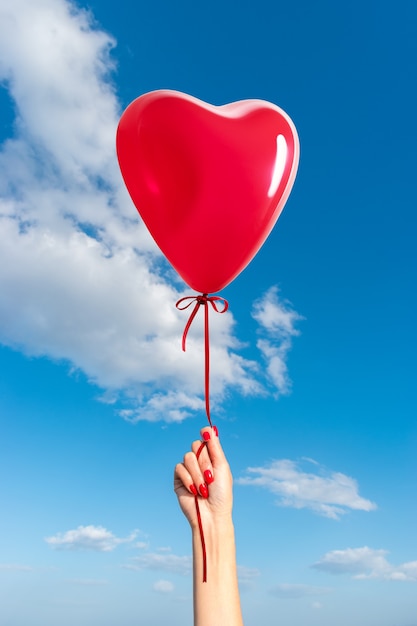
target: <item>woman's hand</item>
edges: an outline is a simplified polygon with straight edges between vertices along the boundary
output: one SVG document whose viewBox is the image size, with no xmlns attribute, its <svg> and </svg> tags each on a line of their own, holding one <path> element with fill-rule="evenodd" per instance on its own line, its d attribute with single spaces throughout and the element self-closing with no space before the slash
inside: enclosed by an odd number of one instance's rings
<svg viewBox="0 0 417 626">
<path fill-rule="evenodd" d="M 232 511 L 233 500 L 232 493 L 232 485 L 233 481 L 230 469 L 219 440 L 217 428 L 206 427 L 200 430 L 202 439 L 193 442 L 191 450 L 184 455 L 184 460 L 175 467 L 174 480 L 174 489 L 177 495 L 181 509 L 194 530 L 198 524 L 195 502 L 195 496 L 198 495 L 201 518 L 204 527 L 230 520 Z M 197 455 L 203 440 L 205 443 L 198 458 Z"/>
<path fill-rule="evenodd" d="M 189 452 L 185 453 L 184 460 L 175 467 L 174 480 L 174 488 L 181 508 L 192 527 L 194 604 L 194 626 L 243 626 L 240 604 L 237 575 L 234 529 L 232 519 L 232 485 L 233 481 L 230 468 L 219 441 L 216 427 L 206 427 L 201 430 L 202 441 L 194 441 Z M 203 538 L 200 534 L 197 515 L 196 498 L 197 497 L 207 552 L 206 562 L 203 550 Z M 202 576 L 205 563 L 207 564 L 207 580 Z"/>
</svg>

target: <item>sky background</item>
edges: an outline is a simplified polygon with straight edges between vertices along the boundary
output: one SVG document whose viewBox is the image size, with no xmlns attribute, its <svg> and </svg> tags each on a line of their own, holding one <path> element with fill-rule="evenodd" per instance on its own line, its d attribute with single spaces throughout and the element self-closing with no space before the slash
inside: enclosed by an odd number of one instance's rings
<svg viewBox="0 0 417 626">
<path fill-rule="evenodd" d="M 216 105 L 248 98 L 269 99 L 292 117 L 300 136 L 301 158 L 295 187 L 272 234 L 249 267 L 221 294 L 230 301 L 230 313 L 212 317 L 212 412 L 235 477 L 235 518 L 242 603 L 246 626 L 417 626 L 416 453 L 416 207 L 416 102 L 417 9 L 414 0 L 293 1 L 132 2 L 126 1 L 0 0 L 0 623 L 4 626 L 159 626 L 192 624 L 190 533 L 172 490 L 172 471 L 206 422 L 203 401 L 203 362 L 201 322 L 193 324 L 185 356 L 179 346 L 186 316 L 175 309 L 176 299 L 191 292 L 161 258 L 124 189 L 115 155 L 115 132 L 122 110 L 137 96 L 160 87 L 179 90 Z"/>
</svg>

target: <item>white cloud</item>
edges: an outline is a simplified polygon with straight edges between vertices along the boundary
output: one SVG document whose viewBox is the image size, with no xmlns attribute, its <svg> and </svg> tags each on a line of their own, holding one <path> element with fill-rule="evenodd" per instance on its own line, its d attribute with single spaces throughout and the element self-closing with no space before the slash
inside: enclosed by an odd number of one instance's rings
<svg viewBox="0 0 417 626">
<path fill-rule="evenodd" d="M 129 543 L 135 540 L 138 531 L 133 531 L 127 538 L 117 538 L 114 534 L 103 527 L 90 525 L 88 526 L 80 526 L 76 529 L 67 531 L 63 533 L 59 533 L 53 536 L 44 539 L 52 548 L 60 550 L 88 550 L 104 552 L 112 551 L 119 545 L 123 543 Z"/>
<path fill-rule="evenodd" d="M 289 302 L 279 297 L 279 289 L 275 286 L 269 289 L 262 298 L 254 303 L 252 315 L 265 330 L 276 336 L 284 338 L 299 335 L 299 332 L 295 327 L 296 322 L 303 319 L 291 306 Z"/>
<path fill-rule="evenodd" d="M 133 422 L 141 420 L 179 422 L 202 408 L 203 366 L 202 315 L 192 325 L 187 353 L 181 353 L 180 342 L 187 315 L 176 310 L 174 304 L 187 291 L 164 261 L 138 216 L 125 190 L 115 157 L 115 133 L 121 109 L 111 80 L 114 67 L 110 53 L 116 42 L 98 27 L 90 14 L 66 0 L 14 0 L 0 6 L 0 85 L 8 90 L 16 115 L 13 134 L 0 144 L 0 294 L 0 342 L 31 356 L 44 356 L 68 363 L 72 369 L 84 371 L 89 381 L 103 389 L 103 402 L 123 402 L 122 417 Z M 260 394 L 263 384 L 257 366 L 234 352 L 240 346 L 234 335 L 234 321 L 231 312 L 223 316 L 211 314 L 211 388 L 214 407 L 229 386 L 244 394 Z M 296 313 L 276 302 L 276 291 L 272 291 L 255 305 L 254 315 L 268 335 L 259 345 L 268 362 L 268 374 L 282 394 L 289 388 L 285 361 Z M 270 333 L 281 336 L 278 348 Z"/>
<path fill-rule="evenodd" d="M 141 420 L 151 421 L 156 421 L 161 419 L 161 415 L 165 415 L 164 420 L 168 422 L 181 422 L 188 417 L 195 411 L 204 411 L 205 404 L 204 400 L 196 396 L 188 396 L 184 392 L 178 391 L 171 391 L 166 393 L 156 393 L 151 397 L 143 408 L 125 409 L 119 411 L 119 415 L 128 422 L 135 423 Z"/>
<path fill-rule="evenodd" d="M 270 594 L 282 599 L 298 599 L 303 597 L 324 595 L 330 593 L 332 590 L 326 587 L 312 586 L 314 585 L 299 584 L 283 583 L 272 586 L 269 591 Z"/>
<path fill-rule="evenodd" d="M 278 497 L 277 504 L 281 506 L 291 507 L 299 509 L 307 508 L 321 515 L 334 519 L 338 519 L 350 509 L 369 511 L 376 508 L 375 504 L 359 495 L 357 482 L 352 478 L 339 472 L 328 472 L 313 463 L 315 470 L 321 474 L 303 471 L 297 463 L 286 459 L 274 461 L 263 467 L 249 467 L 246 471 L 248 475 L 237 480 L 237 484 L 263 487 Z"/>
<path fill-rule="evenodd" d="M 287 361 L 288 353 L 292 346 L 292 337 L 299 335 L 299 331 L 295 327 L 297 322 L 303 319 L 292 307 L 290 303 L 280 297 L 278 288 L 276 286 L 269 289 L 264 296 L 254 303 L 252 315 L 259 325 L 259 332 L 266 336 L 258 339 L 257 346 L 267 364 L 267 375 L 279 394 L 285 395 L 291 391 L 291 383 L 288 373 Z"/>
<path fill-rule="evenodd" d="M 333 574 L 349 574 L 358 579 L 376 579 L 389 580 L 410 581 L 417 582 L 417 561 L 407 562 L 397 566 L 390 564 L 386 557 L 388 551 L 381 549 L 373 549 L 366 546 L 359 548 L 348 548 L 344 550 L 335 550 L 327 553 L 312 567 Z"/>
<path fill-rule="evenodd" d="M 175 588 L 173 583 L 171 581 L 163 580 L 159 580 L 155 582 L 153 586 L 153 590 L 159 593 L 164 594 L 168 594 L 173 592 Z"/>
</svg>

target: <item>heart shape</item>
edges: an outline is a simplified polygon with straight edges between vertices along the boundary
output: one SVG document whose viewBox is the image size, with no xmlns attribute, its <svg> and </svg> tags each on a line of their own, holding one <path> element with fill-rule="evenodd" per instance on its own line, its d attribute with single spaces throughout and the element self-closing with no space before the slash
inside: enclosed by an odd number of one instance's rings
<svg viewBox="0 0 417 626">
<path fill-rule="evenodd" d="M 117 154 L 124 181 L 135 205 L 155 241 L 172 265 L 191 288 L 201 293 L 214 293 L 225 287 L 241 272 L 257 253 L 272 229 L 282 210 L 291 190 L 298 166 L 299 144 L 295 126 L 285 112 L 271 103 L 260 100 L 245 100 L 221 106 L 210 105 L 191 96 L 170 90 L 160 90 L 145 94 L 131 103 L 121 117 L 117 132 Z"/>
</svg>

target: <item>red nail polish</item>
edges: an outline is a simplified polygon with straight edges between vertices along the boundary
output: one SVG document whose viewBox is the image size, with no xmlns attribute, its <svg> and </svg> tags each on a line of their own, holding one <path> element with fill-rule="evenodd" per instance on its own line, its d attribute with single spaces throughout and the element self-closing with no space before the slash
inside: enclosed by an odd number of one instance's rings
<svg viewBox="0 0 417 626">
<path fill-rule="evenodd" d="M 193 484 L 191 484 L 189 488 L 191 492 L 194 496 L 197 496 L 198 493 L 195 485 Z"/>
<path fill-rule="evenodd" d="M 204 441 L 209 441 L 210 439 L 210 433 L 207 431 L 206 431 L 203 433 L 203 437 Z"/>
<path fill-rule="evenodd" d="M 207 484 L 211 484 L 214 480 L 214 478 L 211 471 L 209 470 L 205 470 L 204 473 L 204 477 Z"/>
<path fill-rule="evenodd" d="M 207 485 L 205 485 L 204 483 L 200 485 L 199 489 L 200 493 L 203 498 L 208 498 L 208 494 L 209 496 Z"/>
<path fill-rule="evenodd" d="M 217 438 L 219 435 L 217 425 L 216 427 L 214 424 L 213 429 L 216 436 Z"/>
</svg>

